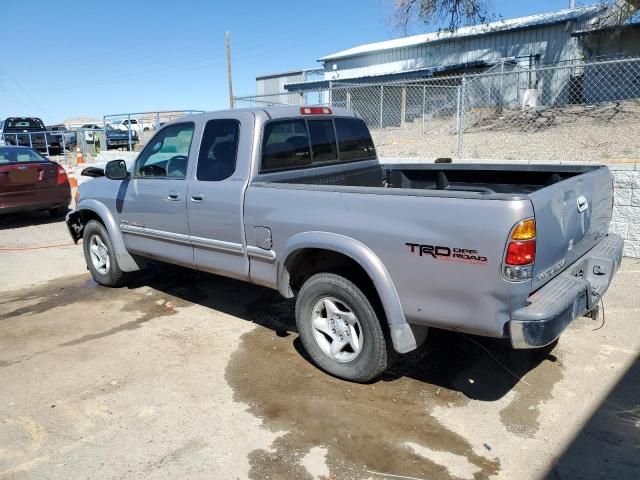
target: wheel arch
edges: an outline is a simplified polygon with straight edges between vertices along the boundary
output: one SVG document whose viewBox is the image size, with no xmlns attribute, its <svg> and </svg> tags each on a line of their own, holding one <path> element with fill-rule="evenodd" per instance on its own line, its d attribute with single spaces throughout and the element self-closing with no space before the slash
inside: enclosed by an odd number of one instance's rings
<svg viewBox="0 0 640 480">
<path fill-rule="evenodd" d="M 304 274 L 300 273 L 301 268 L 307 269 L 309 273 L 318 273 L 322 271 L 327 271 L 324 265 L 319 268 L 309 268 L 308 263 L 310 255 L 326 252 L 331 259 L 327 268 L 335 266 L 336 256 L 340 256 L 351 262 L 364 272 L 374 289 L 384 313 L 394 347 L 397 352 L 404 353 L 414 350 L 417 346 L 417 342 L 412 330 L 405 317 L 396 288 L 385 266 L 378 256 L 364 244 L 350 237 L 333 233 L 316 231 L 301 233 L 293 237 L 286 243 L 281 255 L 284 261 L 280 263 L 278 275 L 278 290 L 287 299 L 295 296 L 299 282 L 304 280 Z"/>
<path fill-rule="evenodd" d="M 137 260 L 127 251 L 122 234 L 113 215 L 103 203 L 93 199 L 81 200 L 76 209 L 67 215 L 67 223 L 75 239 L 73 231 L 76 231 L 76 235 L 81 235 L 84 227 L 90 220 L 98 220 L 103 224 L 108 233 L 116 256 L 116 260 L 120 269 L 125 272 L 139 271 L 142 267 L 141 262 Z M 73 226 L 71 222 L 79 220 L 82 227 L 78 232 Z"/>
</svg>

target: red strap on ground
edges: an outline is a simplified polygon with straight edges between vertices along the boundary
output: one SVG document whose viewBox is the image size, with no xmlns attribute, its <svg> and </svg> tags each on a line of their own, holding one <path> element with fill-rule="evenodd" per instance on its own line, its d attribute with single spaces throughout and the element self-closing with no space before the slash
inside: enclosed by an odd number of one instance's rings
<svg viewBox="0 0 640 480">
<path fill-rule="evenodd" d="M 75 246 L 75 244 L 73 243 L 67 243 L 67 244 L 45 245 L 45 246 L 23 247 L 0 247 L 0 251 L 23 251 L 39 249 L 53 248 L 71 246 Z"/>
</svg>

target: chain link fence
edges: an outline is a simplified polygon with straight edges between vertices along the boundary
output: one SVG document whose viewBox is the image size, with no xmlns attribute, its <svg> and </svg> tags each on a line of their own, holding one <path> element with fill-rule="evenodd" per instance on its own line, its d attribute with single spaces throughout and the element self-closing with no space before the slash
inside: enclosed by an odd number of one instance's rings
<svg viewBox="0 0 640 480">
<path fill-rule="evenodd" d="M 381 157 L 447 157 L 471 159 L 492 159 L 566 161 L 602 161 L 640 157 L 640 58 L 620 58 L 590 62 L 576 61 L 550 66 L 521 66 L 514 62 L 503 62 L 482 73 L 430 78 L 425 80 L 408 82 L 355 84 L 333 83 L 330 88 L 271 95 L 235 97 L 236 107 L 314 104 L 349 108 L 358 112 L 369 126 Z"/>
</svg>

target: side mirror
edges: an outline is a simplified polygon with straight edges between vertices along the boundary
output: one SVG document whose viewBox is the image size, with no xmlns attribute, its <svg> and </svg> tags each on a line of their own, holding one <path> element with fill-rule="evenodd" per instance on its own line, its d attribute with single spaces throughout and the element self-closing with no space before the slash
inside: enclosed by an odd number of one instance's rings
<svg viewBox="0 0 640 480">
<path fill-rule="evenodd" d="M 127 178 L 128 174 L 126 162 L 123 160 L 112 160 L 107 163 L 104 170 L 105 175 L 108 179 L 115 180 L 122 180 Z"/>
</svg>

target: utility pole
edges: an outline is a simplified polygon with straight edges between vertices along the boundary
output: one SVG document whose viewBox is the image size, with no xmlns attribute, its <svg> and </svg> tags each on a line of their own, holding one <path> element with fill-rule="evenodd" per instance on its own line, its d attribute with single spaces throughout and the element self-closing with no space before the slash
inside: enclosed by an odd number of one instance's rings
<svg viewBox="0 0 640 480">
<path fill-rule="evenodd" d="M 230 109 L 234 109 L 234 101 L 232 83 L 232 72 L 231 63 L 230 40 L 230 36 L 228 30 L 226 33 L 226 51 L 227 67 L 228 79 L 229 101 Z"/>
</svg>

